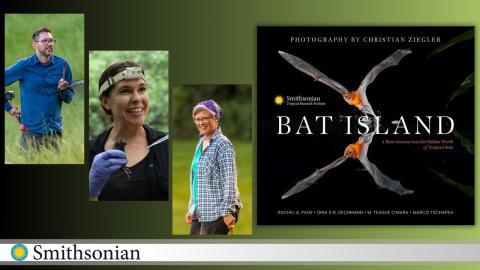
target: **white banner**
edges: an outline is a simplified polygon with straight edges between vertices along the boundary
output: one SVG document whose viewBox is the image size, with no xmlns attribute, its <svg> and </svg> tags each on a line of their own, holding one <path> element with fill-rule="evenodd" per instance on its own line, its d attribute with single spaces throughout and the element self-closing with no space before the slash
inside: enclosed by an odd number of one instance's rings
<svg viewBox="0 0 480 270">
<path fill-rule="evenodd" d="M 408 262 L 480 262 L 480 244 L 300 244 L 296 243 L 290 244 L 285 243 L 277 244 L 246 243 L 232 244 L 205 243 L 171 244 L 135 244 L 131 243 L 97 244 L 100 240 L 95 240 L 96 243 L 20 243 L 0 244 L 0 264 L 29 264 L 33 262 L 41 264 L 65 264 L 65 262 L 84 262 L 106 264 L 118 262 L 143 263 L 177 263 L 188 262 L 205 263 L 214 262 L 218 263 L 241 262 L 279 263 L 286 262 Z"/>
</svg>

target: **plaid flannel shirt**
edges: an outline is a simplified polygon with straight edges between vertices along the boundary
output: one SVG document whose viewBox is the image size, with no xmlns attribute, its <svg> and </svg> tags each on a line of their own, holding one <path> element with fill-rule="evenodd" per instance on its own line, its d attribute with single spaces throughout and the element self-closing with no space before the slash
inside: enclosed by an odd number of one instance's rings
<svg viewBox="0 0 480 270">
<path fill-rule="evenodd" d="M 193 215 L 195 211 L 199 222 L 204 222 L 213 221 L 223 216 L 230 215 L 235 211 L 235 206 L 242 207 L 239 197 L 239 193 L 237 185 L 237 172 L 235 160 L 235 151 L 231 142 L 222 133 L 219 127 L 210 140 L 210 144 L 203 152 L 198 162 L 197 177 L 197 200 L 196 209 L 193 204 L 192 189 L 193 176 L 190 172 L 190 197 L 188 214 Z M 200 148 L 205 137 L 201 137 L 196 147 L 195 152 Z"/>
</svg>

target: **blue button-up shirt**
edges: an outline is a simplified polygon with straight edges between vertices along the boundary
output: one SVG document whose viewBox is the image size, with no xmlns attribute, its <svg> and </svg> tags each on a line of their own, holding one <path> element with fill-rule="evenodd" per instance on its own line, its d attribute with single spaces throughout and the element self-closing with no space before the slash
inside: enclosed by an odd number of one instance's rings
<svg viewBox="0 0 480 270">
<path fill-rule="evenodd" d="M 202 153 L 199 159 L 196 174 L 196 202 L 194 202 L 192 186 L 191 190 L 189 206 L 189 215 L 197 214 L 198 222 L 207 222 L 216 220 L 220 217 L 232 214 L 236 206 L 242 207 L 239 197 L 239 193 L 237 185 L 237 172 L 235 158 L 235 152 L 232 143 L 222 133 L 219 127 L 210 140 L 210 144 Z M 203 143 L 204 137 L 201 137 L 197 145 L 195 152 L 197 152 Z M 192 172 L 190 178 L 190 185 L 193 185 Z"/>
<path fill-rule="evenodd" d="M 65 81 L 72 82 L 72 75 L 69 64 L 63 59 L 57 56 L 52 56 L 50 60 L 47 64 L 42 64 L 35 54 L 27 58 L 20 60 L 11 66 L 5 69 L 5 87 L 6 87 L 19 80 L 20 89 L 22 117 L 21 121 L 29 131 L 41 134 L 45 134 L 53 131 L 58 132 L 62 132 L 62 123 L 61 110 L 62 102 L 70 103 L 74 94 L 74 89 L 68 88 L 61 92 L 57 89 L 59 80 L 62 78 L 65 66 Z M 10 110 L 11 106 L 5 101 L 5 110 Z"/>
</svg>

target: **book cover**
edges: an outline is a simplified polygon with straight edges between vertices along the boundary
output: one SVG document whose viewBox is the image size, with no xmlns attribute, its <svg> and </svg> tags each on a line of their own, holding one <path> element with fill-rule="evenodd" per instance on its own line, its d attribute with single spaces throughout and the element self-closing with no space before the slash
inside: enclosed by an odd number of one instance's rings
<svg viewBox="0 0 480 270">
<path fill-rule="evenodd" d="M 257 27 L 257 221 L 259 225 L 474 225 L 474 27 Z"/>
</svg>

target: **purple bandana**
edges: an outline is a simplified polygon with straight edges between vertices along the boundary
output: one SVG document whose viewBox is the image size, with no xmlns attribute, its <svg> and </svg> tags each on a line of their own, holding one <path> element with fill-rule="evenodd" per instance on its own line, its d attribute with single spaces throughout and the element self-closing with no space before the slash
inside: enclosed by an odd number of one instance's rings
<svg viewBox="0 0 480 270">
<path fill-rule="evenodd" d="M 193 108 L 192 115 L 194 115 L 199 111 L 202 109 L 206 109 L 207 110 L 218 120 L 220 119 L 223 113 L 223 109 L 213 100 L 207 100 L 199 103 Z"/>
</svg>

